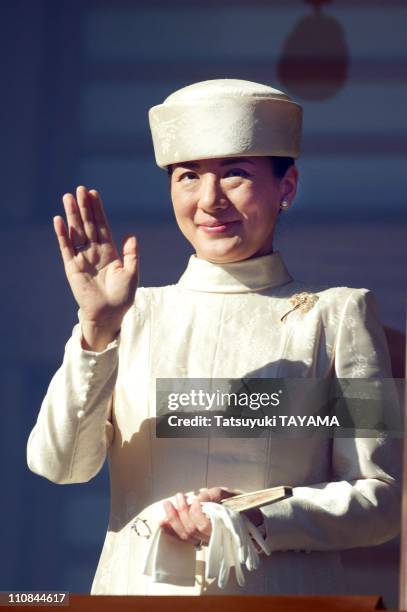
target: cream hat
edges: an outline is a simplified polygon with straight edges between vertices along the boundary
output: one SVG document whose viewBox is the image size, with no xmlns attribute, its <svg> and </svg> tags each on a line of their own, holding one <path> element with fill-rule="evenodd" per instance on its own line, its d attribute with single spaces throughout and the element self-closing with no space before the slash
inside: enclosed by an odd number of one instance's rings
<svg viewBox="0 0 407 612">
<path fill-rule="evenodd" d="M 148 111 L 156 161 L 162 169 L 172 163 L 219 157 L 248 156 L 286 156 L 296 158 L 299 154 L 302 114 L 302 108 L 282 92 L 269 86 L 249 81 L 234 79 L 215 79 L 192 84 L 176 91 L 166 98 L 162 104 L 153 107 Z"/>
</svg>

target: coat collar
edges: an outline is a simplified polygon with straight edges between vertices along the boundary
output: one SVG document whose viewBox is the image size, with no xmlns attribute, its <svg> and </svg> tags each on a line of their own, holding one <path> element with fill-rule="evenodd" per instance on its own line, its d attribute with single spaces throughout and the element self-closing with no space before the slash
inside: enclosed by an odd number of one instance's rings
<svg viewBox="0 0 407 612">
<path fill-rule="evenodd" d="M 194 291 L 220 293 L 245 293 L 258 291 L 281 285 L 291 281 L 292 279 L 279 252 L 277 251 L 267 255 L 236 262 L 221 264 L 213 263 L 193 255 L 189 259 L 188 265 L 178 282 L 178 286 Z"/>
</svg>

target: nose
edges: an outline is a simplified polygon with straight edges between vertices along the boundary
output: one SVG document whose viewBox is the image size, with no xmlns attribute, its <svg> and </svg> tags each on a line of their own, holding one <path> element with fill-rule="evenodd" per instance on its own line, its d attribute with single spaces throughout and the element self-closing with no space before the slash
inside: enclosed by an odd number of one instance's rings
<svg viewBox="0 0 407 612">
<path fill-rule="evenodd" d="M 198 206 L 206 212 L 212 212 L 220 209 L 224 209 L 228 207 L 228 202 L 222 190 L 217 176 L 209 173 L 202 176 L 200 186 Z"/>
</svg>

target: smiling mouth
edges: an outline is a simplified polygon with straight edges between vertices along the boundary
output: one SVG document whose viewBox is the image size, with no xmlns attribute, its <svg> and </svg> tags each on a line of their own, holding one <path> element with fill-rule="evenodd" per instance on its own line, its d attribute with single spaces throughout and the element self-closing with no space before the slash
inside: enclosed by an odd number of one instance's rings
<svg viewBox="0 0 407 612">
<path fill-rule="evenodd" d="M 235 220 L 237 221 L 219 222 L 208 224 L 199 224 L 198 227 L 204 231 L 208 233 L 221 233 L 226 231 L 240 222 L 241 221 Z"/>
</svg>

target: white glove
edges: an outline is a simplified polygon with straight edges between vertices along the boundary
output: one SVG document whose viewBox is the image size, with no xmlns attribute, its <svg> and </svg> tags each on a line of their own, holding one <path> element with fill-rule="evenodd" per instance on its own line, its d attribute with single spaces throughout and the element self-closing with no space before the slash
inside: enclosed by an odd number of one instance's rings
<svg viewBox="0 0 407 612">
<path fill-rule="evenodd" d="M 212 530 L 206 558 L 206 579 L 218 578 L 218 588 L 224 588 L 229 578 L 230 568 L 234 565 L 237 582 L 241 586 L 245 585 L 245 580 L 242 568 L 244 564 L 249 571 L 259 568 L 259 557 L 252 539 L 253 538 L 264 553 L 270 555 L 271 549 L 258 530 L 247 517 L 230 509 L 224 505 L 205 501 L 201 505 L 203 512 L 210 518 L 212 525 Z"/>
</svg>

